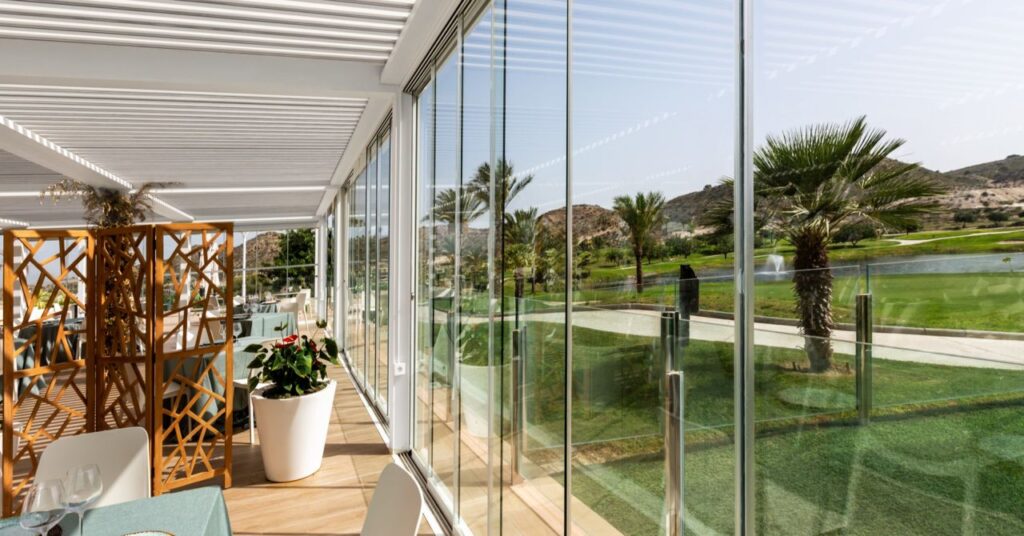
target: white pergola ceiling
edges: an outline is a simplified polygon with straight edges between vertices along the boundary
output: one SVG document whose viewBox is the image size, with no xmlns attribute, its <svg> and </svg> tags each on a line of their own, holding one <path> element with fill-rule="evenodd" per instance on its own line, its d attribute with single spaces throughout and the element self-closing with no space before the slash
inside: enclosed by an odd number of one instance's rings
<svg viewBox="0 0 1024 536">
<path fill-rule="evenodd" d="M 367 99 L 349 98 L 312 98 L 182 92 L 12 86 L 0 84 L 0 114 L 74 153 L 134 183 L 154 181 L 179 182 L 181 187 L 221 186 L 238 180 L 252 186 L 283 185 L 326 185 L 359 120 Z"/>
<path fill-rule="evenodd" d="M 84 43 L 316 57 L 376 61 L 386 61 L 410 13 L 414 0 L 366 0 L 344 1 L 310 0 L 225 0 L 203 1 L 159 0 L 0 0 L 0 37 L 50 40 Z"/>
<path fill-rule="evenodd" d="M 166 219 L 299 221 L 314 218 L 345 174 L 346 148 L 363 145 L 379 124 L 399 86 L 381 83 L 381 73 L 394 52 L 405 60 L 420 54 L 402 35 L 406 22 L 438 19 L 457 2 L 445 0 L 243 0 L 189 1 L 182 0 L 0 0 L 0 101 L 0 113 L 8 131 L 0 133 L 0 148 L 13 152 L 0 166 L 36 166 L 35 174 L 0 173 L 3 191 L 24 193 L 21 197 L 0 197 L 0 217 L 33 225 L 58 225 L 81 215 L 62 206 L 63 216 L 27 196 L 77 169 L 93 184 L 117 187 L 120 180 L 135 186 L 148 181 L 171 182 L 188 193 L 159 192 L 158 215 Z M 26 137 L 60 154 L 40 156 L 40 147 L 26 147 Z"/>
</svg>

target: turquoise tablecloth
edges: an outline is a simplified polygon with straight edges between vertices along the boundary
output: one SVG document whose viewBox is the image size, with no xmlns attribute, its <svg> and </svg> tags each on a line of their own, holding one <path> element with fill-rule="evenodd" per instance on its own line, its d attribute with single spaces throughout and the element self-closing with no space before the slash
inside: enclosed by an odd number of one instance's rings
<svg viewBox="0 0 1024 536">
<path fill-rule="evenodd" d="M 149 530 L 163 531 L 179 536 L 231 536 L 231 529 L 224 500 L 220 489 L 215 486 L 170 493 L 153 498 L 139 500 L 91 510 L 85 515 L 84 532 L 87 536 L 117 536 Z M 17 518 L 0 519 L 0 536 L 31 534 L 19 527 Z M 77 536 L 77 521 L 73 515 L 67 515 L 61 523 L 64 536 Z"/>
</svg>

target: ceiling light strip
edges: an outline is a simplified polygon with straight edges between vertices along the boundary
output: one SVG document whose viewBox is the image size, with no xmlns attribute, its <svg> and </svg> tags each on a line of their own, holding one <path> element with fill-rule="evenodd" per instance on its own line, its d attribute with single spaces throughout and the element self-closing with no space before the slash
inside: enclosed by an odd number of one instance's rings
<svg viewBox="0 0 1024 536">
<path fill-rule="evenodd" d="M 13 121 L 4 116 L 0 115 L 0 124 L 14 131 L 83 166 L 93 171 L 126 188 L 132 188 L 132 184 L 125 180 L 60 146 Z"/>
<path fill-rule="evenodd" d="M 220 188 L 216 187 L 208 188 L 174 188 L 157 190 L 160 195 L 195 194 L 211 194 L 232 193 L 253 194 L 278 192 L 283 193 L 316 192 L 321 192 L 325 190 L 327 186 L 271 186 L 267 187 L 226 187 Z"/>
</svg>

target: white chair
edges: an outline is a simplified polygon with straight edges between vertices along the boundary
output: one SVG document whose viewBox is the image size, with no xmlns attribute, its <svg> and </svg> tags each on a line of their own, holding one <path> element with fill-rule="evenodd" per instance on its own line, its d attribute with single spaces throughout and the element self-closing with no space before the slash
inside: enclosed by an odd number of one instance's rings
<svg viewBox="0 0 1024 536">
<path fill-rule="evenodd" d="M 311 293 L 310 289 L 301 289 L 299 293 L 295 297 L 297 309 L 297 314 L 301 314 L 304 324 L 308 325 L 307 309 L 311 306 Z"/>
<path fill-rule="evenodd" d="M 255 420 L 251 396 L 253 392 L 249 390 L 248 378 L 232 380 L 234 388 L 245 392 L 249 422 L 249 442 L 250 446 L 255 445 L 256 441 Z M 268 382 L 260 382 L 255 389 L 261 389 L 271 384 Z M 249 372 L 251 377 L 252 371 Z"/>
<path fill-rule="evenodd" d="M 149 450 L 149 440 L 146 430 L 140 427 L 130 427 L 59 438 L 43 451 L 35 475 L 36 481 L 64 478 L 68 471 L 75 467 L 88 464 L 98 464 L 103 483 L 103 493 L 93 507 L 107 506 L 150 497 L 151 477 Z"/>
<path fill-rule="evenodd" d="M 368 510 L 360 536 L 416 536 L 424 508 L 423 496 L 413 477 L 405 469 L 392 462 L 382 472 Z"/>
</svg>

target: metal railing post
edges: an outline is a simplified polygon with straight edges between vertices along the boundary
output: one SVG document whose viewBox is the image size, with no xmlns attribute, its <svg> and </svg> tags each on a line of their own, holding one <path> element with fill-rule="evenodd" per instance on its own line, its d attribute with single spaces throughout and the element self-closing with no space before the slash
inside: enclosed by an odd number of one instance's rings
<svg viewBox="0 0 1024 536">
<path fill-rule="evenodd" d="M 856 380 L 856 395 L 859 423 L 864 424 L 869 423 L 872 406 L 872 341 L 873 337 L 872 314 L 872 295 L 869 293 L 856 295 L 856 318 L 855 322 L 856 336 L 855 366 Z"/>
<path fill-rule="evenodd" d="M 665 401 L 666 417 L 665 440 L 665 524 L 667 536 L 682 536 L 684 532 L 684 510 L 683 506 L 684 494 L 683 488 L 684 478 L 684 375 L 682 371 L 672 370 L 667 373 L 665 382 L 667 387 Z"/>
<path fill-rule="evenodd" d="M 523 400 L 524 400 L 525 379 L 523 375 L 523 366 L 525 361 L 522 356 L 521 333 L 519 329 L 514 329 L 512 333 L 512 369 L 511 390 L 513 398 L 511 410 L 512 431 L 511 480 L 513 484 L 519 484 L 522 480 L 520 469 L 520 459 L 525 441 L 524 426 L 525 425 Z"/>
</svg>

